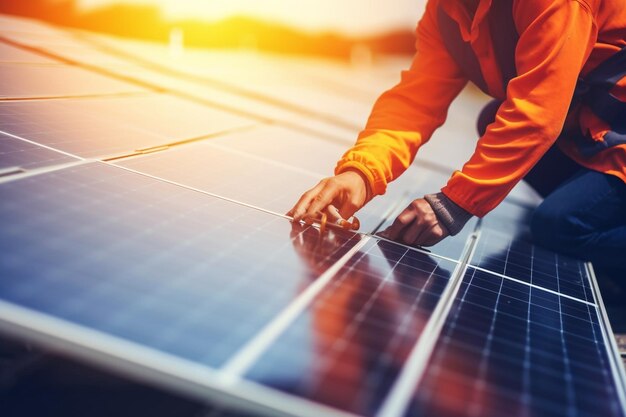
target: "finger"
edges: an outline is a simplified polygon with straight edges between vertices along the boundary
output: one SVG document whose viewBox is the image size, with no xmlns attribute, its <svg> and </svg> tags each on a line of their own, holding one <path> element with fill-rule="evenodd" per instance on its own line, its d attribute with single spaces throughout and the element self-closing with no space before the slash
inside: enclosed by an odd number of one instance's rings
<svg viewBox="0 0 626 417">
<path fill-rule="evenodd" d="M 422 225 L 420 232 L 414 239 L 415 244 L 424 246 L 431 242 L 435 242 L 441 240 L 439 236 L 443 234 L 443 230 L 439 224 L 438 220 L 436 216 L 432 211 L 430 212 L 422 210 L 418 207 L 417 211 L 421 212 L 419 213 L 420 218 L 419 221 Z"/>
<path fill-rule="evenodd" d="M 402 232 L 415 218 L 416 214 L 411 207 L 407 207 L 400 215 L 398 215 L 390 227 L 389 227 L 383 232 L 386 238 L 396 240 L 401 236 Z"/>
<path fill-rule="evenodd" d="M 447 233 L 440 225 L 436 225 L 423 236 L 419 237 L 422 241 L 421 245 L 426 246 L 432 246 L 438 243 L 446 237 L 447 237 Z"/>
<path fill-rule="evenodd" d="M 338 222 L 339 221 L 344 219 L 344 218 L 340 213 L 338 209 L 332 204 L 331 204 L 326 207 L 326 212 L 328 216 L 328 220 L 330 223 L 337 224 Z"/>
<path fill-rule="evenodd" d="M 422 221 L 418 221 L 421 219 L 415 219 L 410 225 L 403 230 L 401 235 L 398 240 L 409 245 L 419 245 L 418 238 L 423 235 L 425 226 Z"/>
<path fill-rule="evenodd" d="M 338 190 L 337 186 L 332 183 L 327 182 L 320 191 L 315 194 L 309 206 L 304 215 L 305 221 L 308 219 L 316 219 L 321 211 L 325 209 L 328 205 L 332 203 Z"/>
<path fill-rule="evenodd" d="M 294 221 L 299 222 L 303 217 L 309 207 L 314 196 L 318 194 L 320 190 L 325 186 L 323 180 L 314 187 L 302 195 L 294 207 L 290 211 L 293 217 Z"/>
</svg>

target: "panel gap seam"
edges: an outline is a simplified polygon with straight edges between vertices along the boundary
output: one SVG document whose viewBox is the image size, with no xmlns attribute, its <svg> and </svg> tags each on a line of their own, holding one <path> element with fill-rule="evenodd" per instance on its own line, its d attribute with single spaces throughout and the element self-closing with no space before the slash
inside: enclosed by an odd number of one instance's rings
<svg viewBox="0 0 626 417">
<path fill-rule="evenodd" d="M 467 269 L 476 249 L 476 244 L 480 237 L 482 223 L 479 219 L 474 230 L 468 238 L 462 255 L 454 270 L 441 298 L 405 362 L 401 372 L 394 382 L 383 403 L 377 413 L 375 417 L 399 417 L 404 415 L 414 394 L 418 388 L 426 369 L 446 320 L 452 308 Z"/>
</svg>

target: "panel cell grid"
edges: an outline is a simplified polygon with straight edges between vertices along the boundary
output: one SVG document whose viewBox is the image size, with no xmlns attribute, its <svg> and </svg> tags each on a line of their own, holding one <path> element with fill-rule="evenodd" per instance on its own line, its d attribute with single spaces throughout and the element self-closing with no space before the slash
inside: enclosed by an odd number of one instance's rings
<svg viewBox="0 0 626 417">
<path fill-rule="evenodd" d="M 609 361 L 595 307 L 478 270 L 470 268 L 465 275 L 459 294 L 446 321 L 422 380 L 406 415 L 469 416 L 493 416 L 510 415 L 533 416 L 623 416 L 608 363 Z"/>
<path fill-rule="evenodd" d="M 590 288 L 589 279 L 583 262 L 542 248 L 529 242 L 526 236 L 513 236 L 490 229 L 483 229 L 471 265 L 493 272 L 517 279 L 573 297 L 593 303 L 594 299 Z"/>
<path fill-rule="evenodd" d="M 151 94 L 137 96 L 81 99 L 50 100 L 27 102 L 12 102 L 0 103 L 0 124 L 3 131 L 64 151 L 84 157 L 98 157 L 132 153 L 139 149 L 163 145 L 170 143 L 251 125 L 250 121 L 242 117 L 209 107 L 199 105 L 165 94 Z"/>
<path fill-rule="evenodd" d="M 54 97 L 65 97 L 75 95 L 110 94 L 146 91 L 145 89 L 132 84 L 120 81 L 75 67 L 63 65 L 47 65 L 4 63 L 0 62 L 0 97 L 9 98 Z"/>
<path fill-rule="evenodd" d="M 78 159 L 53 150 L 42 147 L 35 144 L 8 136 L 0 133 L 0 169 L 5 169 L 11 167 L 18 167 L 22 169 L 31 169 L 77 161 Z"/>
<path fill-rule="evenodd" d="M 339 235 L 312 253 L 295 241 L 319 241 L 318 232 L 312 228 L 295 229 L 284 219 L 102 164 L 87 164 L 0 185 L 0 219 L 3 225 L 0 256 L 0 275 L 12 278 L 0 280 L 0 296 L 5 300 L 210 366 L 221 364 L 265 324 L 271 320 L 324 270 L 330 266 L 358 240 L 358 235 Z"/>
<path fill-rule="evenodd" d="M 448 283 L 450 274 L 457 264 L 384 242 L 370 241 L 349 261 L 302 315 L 293 324 L 249 372 L 248 377 L 262 384 L 360 415 L 374 415 L 387 394 Z"/>
</svg>

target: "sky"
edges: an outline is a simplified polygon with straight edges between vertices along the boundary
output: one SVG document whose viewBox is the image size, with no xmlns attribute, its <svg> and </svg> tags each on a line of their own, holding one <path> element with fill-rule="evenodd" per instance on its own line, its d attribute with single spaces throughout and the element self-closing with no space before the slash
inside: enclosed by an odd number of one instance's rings
<svg viewBox="0 0 626 417">
<path fill-rule="evenodd" d="M 425 0 L 122 0 L 78 0 L 78 4 L 84 8 L 88 8 L 122 2 L 132 4 L 150 4 L 158 6 L 166 17 L 174 19 L 185 18 L 198 18 L 210 21 L 214 21 L 235 15 L 245 15 L 287 24 L 308 31 L 332 31 L 354 36 L 375 34 L 395 29 L 413 29 L 424 10 Z"/>
</svg>

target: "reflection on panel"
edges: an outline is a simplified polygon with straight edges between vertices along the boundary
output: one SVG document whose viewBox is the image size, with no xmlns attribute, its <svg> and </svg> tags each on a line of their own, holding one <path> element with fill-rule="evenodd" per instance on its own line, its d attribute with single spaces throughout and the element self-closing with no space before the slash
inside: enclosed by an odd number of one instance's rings
<svg viewBox="0 0 626 417">
<path fill-rule="evenodd" d="M 24 169 L 31 169 L 77 161 L 77 159 L 55 151 L 18 139 L 10 137 L 0 133 L 0 170 L 12 167 Z"/>
<path fill-rule="evenodd" d="M 593 302 L 589 281 L 583 262 L 540 247 L 531 243 L 528 225 L 532 214 L 531 210 L 514 204 L 502 203 L 496 210 L 485 217 L 480 238 L 477 244 L 475 254 L 471 262 L 475 266 L 543 287 L 560 293 L 588 301 Z"/>
<path fill-rule="evenodd" d="M 302 172 L 285 166 L 277 165 L 270 161 L 247 156 L 212 146 L 209 141 L 199 143 L 141 157 L 118 161 L 119 165 L 144 173 L 216 194 L 225 197 L 280 213 L 286 213 L 307 188 L 317 183 L 321 178 L 314 173 Z"/>
<path fill-rule="evenodd" d="M 483 218 L 482 228 L 488 230 L 494 230 L 512 235 L 518 235 L 527 236 L 530 234 L 529 227 L 533 212 L 533 209 L 527 206 L 521 205 L 505 200 Z"/>
<path fill-rule="evenodd" d="M 23 50 L 19 48 L 4 44 L 0 43 L 0 62 L 5 63 L 11 62 L 12 63 L 46 64 L 55 64 L 58 62 L 53 60 L 31 52 Z"/>
<path fill-rule="evenodd" d="M 295 167 L 318 173 L 322 176 L 328 177 L 333 175 L 335 166 L 337 162 L 348 148 L 348 144 L 342 145 L 328 141 L 321 137 L 317 137 L 288 128 L 273 126 L 264 126 L 245 132 L 237 132 L 212 140 L 213 145 L 220 145 L 236 151 L 243 152 L 266 158 Z"/>
<path fill-rule="evenodd" d="M 377 94 L 366 93 L 341 83 L 321 82 L 319 76 L 313 77 L 292 67 L 288 59 L 274 59 L 270 56 L 264 55 L 206 51 L 201 54 L 191 54 L 184 56 L 179 60 L 163 59 L 162 50 L 158 45 L 146 43 L 117 42 L 108 38 L 96 40 L 97 44 L 103 44 L 112 47 L 129 56 L 129 60 L 138 62 L 149 68 L 159 65 L 165 73 L 176 72 L 180 78 L 194 77 L 195 83 L 216 86 L 225 90 L 240 90 L 241 95 L 260 97 L 265 97 L 265 101 L 282 102 L 284 107 L 295 107 L 312 110 L 348 123 L 363 127 Z M 391 87 L 394 81 L 390 81 L 387 87 Z M 317 66 L 319 60 L 314 60 Z"/>
<path fill-rule="evenodd" d="M 378 230 L 383 230 L 392 225 L 396 217 L 416 199 L 421 198 L 425 195 L 438 192 L 446 183 L 446 177 L 440 173 L 425 168 L 416 163 L 397 179 L 389 184 L 387 192 L 383 197 L 377 197 L 359 212 L 359 216 L 363 212 L 368 215 L 368 210 L 379 212 L 383 211 L 381 206 L 387 207 L 396 206 Z M 422 248 L 438 255 L 458 260 L 462 253 L 468 238 L 474 232 L 477 221 L 474 217 L 468 222 L 463 230 L 457 235 L 446 238 L 434 246 Z M 370 217 L 365 216 L 366 224 Z M 377 217 L 378 222 L 381 217 Z"/>
<path fill-rule="evenodd" d="M 432 357 L 406 416 L 539 416 L 622 416 L 613 379 L 608 371 L 609 363 L 595 307 L 522 284 L 470 268 L 436 345 Z"/>
<path fill-rule="evenodd" d="M 475 266 L 527 282 L 567 295 L 588 301 L 593 302 L 589 281 L 583 262 L 542 248 L 532 244 L 522 237 L 515 237 L 492 230 L 483 230 L 472 262 Z"/>
<path fill-rule="evenodd" d="M 198 105 L 164 94 L 150 94 L 134 97 L 80 99 L 0 103 L 0 124 L 5 131 L 65 151 L 86 157 L 90 157 L 123 153 L 129 153 L 135 150 L 210 134 L 233 128 L 250 125 L 249 121 L 241 117 L 208 107 Z"/>
<path fill-rule="evenodd" d="M 0 184 L 0 220 L 3 226 L 0 232 L 0 298 L 4 300 L 210 366 L 219 365 L 267 323 L 359 239 L 354 235 L 337 235 L 310 250 L 300 242 L 318 241 L 318 232 L 312 228 L 295 229 L 284 219 L 102 164 L 89 164 Z"/>
<path fill-rule="evenodd" d="M 383 196 L 376 196 L 364 207 L 358 211 L 357 215 L 360 219 L 363 230 L 373 230 L 378 226 L 378 231 L 382 230 L 391 225 L 398 213 L 412 201 L 419 192 L 420 188 L 424 189 L 424 184 L 428 184 L 430 180 L 427 175 L 418 175 L 416 167 L 410 167 L 405 173 L 394 181 L 388 184 L 386 192 Z"/>
<path fill-rule="evenodd" d="M 104 94 L 125 93 L 130 92 L 145 91 L 143 88 L 84 70 L 76 67 L 60 65 L 56 66 L 44 65 L 28 65 L 5 63 L 0 63 L 0 97 L 17 98 L 40 97 L 63 97 L 75 95 Z"/>
<path fill-rule="evenodd" d="M 385 242 L 373 241 L 367 243 L 342 269 L 306 310 L 276 342 L 246 376 L 265 385 L 360 415 L 374 415 L 396 378 L 415 342 L 419 338 L 449 279 L 454 263 L 438 259 Z"/>
<path fill-rule="evenodd" d="M 41 36 L 53 37 L 67 34 L 64 30 L 34 19 L 12 15 L 0 15 L 0 25 L 4 32 L 15 33 L 26 33 Z"/>
</svg>

